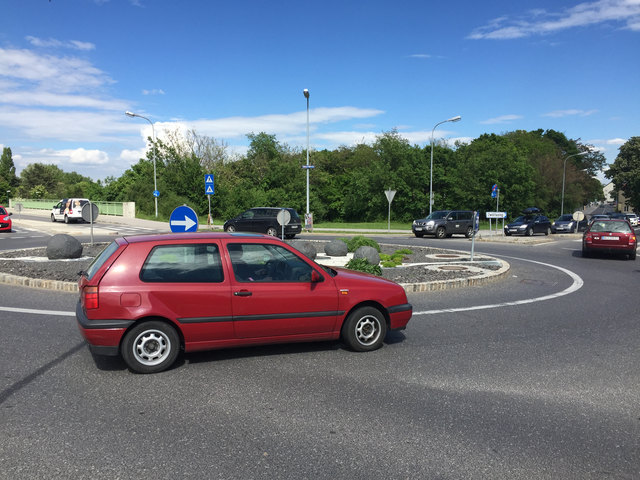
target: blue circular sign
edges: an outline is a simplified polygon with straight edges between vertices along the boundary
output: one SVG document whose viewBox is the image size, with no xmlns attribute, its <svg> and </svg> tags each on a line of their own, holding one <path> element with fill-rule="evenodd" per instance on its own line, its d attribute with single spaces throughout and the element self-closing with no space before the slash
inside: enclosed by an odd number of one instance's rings
<svg viewBox="0 0 640 480">
<path fill-rule="evenodd" d="M 184 204 L 174 209 L 170 217 L 170 228 L 173 233 L 197 232 L 198 228 L 198 217 L 194 210 Z"/>
</svg>

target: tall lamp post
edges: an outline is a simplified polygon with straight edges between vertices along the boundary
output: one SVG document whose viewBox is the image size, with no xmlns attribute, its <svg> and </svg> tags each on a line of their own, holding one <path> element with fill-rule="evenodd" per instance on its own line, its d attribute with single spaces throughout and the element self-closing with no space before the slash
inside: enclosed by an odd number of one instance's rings
<svg viewBox="0 0 640 480">
<path fill-rule="evenodd" d="M 153 152 L 154 181 L 154 191 L 153 193 L 155 205 L 155 213 L 156 219 L 158 216 L 158 205 L 156 171 L 156 163 L 155 140 L 155 131 L 153 123 L 146 117 L 126 110 L 125 114 L 129 117 L 137 117 L 145 120 L 149 122 L 152 128 Z"/>
<path fill-rule="evenodd" d="M 589 151 L 584 151 L 586 152 L 582 152 L 575 154 L 570 155 L 566 157 L 565 156 L 563 167 L 563 178 L 562 185 L 561 206 L 561 216 L 563 215 L 564 199 L 565 184 L 566 168 L 566 161 L 570 158 L 572 157 L 584 155 L 590 153 Z"/>
<path fill-rule="evenodd" d="M 432 212 L 433 202 L 433 192 L 432 188 L 433 178 L 433 160 L 434 138 L 434 132 L 437 126 L 444 123 L 449 122 L 456 122 L 461 120 L 461 116 L 459 115 L 440 122 L 435 125 L 432 130 L 431 141 L 431 152 L 430 175 L 430 185 L 429 208 L 429 214 L 433 213 Z"/>
<path fill-rule="evenodd" d="M 307 138 L 306 161 L 306 167 L 305 165 L 306 173 L 306 213 L 308 218 L 310 212 L 309 197 L 309 172 L 310 168 L 309 159 L 309 100 L 310 94 L 308 89 L 304 89 L 303 94 L 306 99 L 306 112 L 307 116 L 306 131 Z"/>
</svg>

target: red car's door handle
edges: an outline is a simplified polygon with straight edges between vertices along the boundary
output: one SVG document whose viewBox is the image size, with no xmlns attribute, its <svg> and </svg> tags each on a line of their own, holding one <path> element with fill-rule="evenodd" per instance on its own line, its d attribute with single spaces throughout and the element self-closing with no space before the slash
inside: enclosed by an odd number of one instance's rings
<svg viewBox="0 0 640 480">
<path fill-rule="evenodd" d="M 245 290 L 242 291 L 240 291 L 234 292 L 234 296 L 251 296 L 252 294 L 253 293 Z"/>
</svg>

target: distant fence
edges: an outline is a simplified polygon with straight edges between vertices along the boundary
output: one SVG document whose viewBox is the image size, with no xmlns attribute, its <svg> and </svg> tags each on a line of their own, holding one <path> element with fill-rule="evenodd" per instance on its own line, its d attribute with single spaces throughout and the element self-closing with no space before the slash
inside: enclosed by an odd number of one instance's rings
<svg viewBox="0 0 640 480">
<path fill-rule="evenodd" d="M 97 205 L 101 215 L 106 215 L 121 216 L 131 218 L 135 218 L 135 202 L 110 202 L 96 201 L 92 203 Z M 61 199 L 28 199 L 14 198 L 9 201 L 9 208 L 15 208 L 18 203 L 22 205 L 22 208 L 26 209 L 45 210 L 50 211 Z"/>
</svg>

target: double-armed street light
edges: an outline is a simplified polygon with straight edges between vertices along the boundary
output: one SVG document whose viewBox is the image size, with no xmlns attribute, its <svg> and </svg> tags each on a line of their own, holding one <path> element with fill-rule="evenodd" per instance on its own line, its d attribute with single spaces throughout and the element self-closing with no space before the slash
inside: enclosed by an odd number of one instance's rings
<svg viewBox="0 0 640 480">
<path fill-rule="evenodd" d="M 461 116 L 460 115 L 453 117 L 438 123 L 433 127 L 431 137 L 431 152 L 430 175 L 430 185 L 429 208 L 429 214 L 433 213 L 432 212 L 433 202 L 433 192 L 432 188 L 433 180 L 433 161 L 434 139 L 434 132 L 437 126 L 444 123 L 449 122 L 456 122 L 461 120 Z"/>
<path fill-rule="evenodd" d="M 158 196 L 156 174 L 156 164 L 155 141 L 155 131 L 153 123 L 148 118 L 138 114 L 126 110 L 125 114 L 129 117 L 137 117 L 145 120 L 149 122 L 152 128 L 153 153 L 154 182 L 154 190 L 153 194 L 155 203 L 155 216 L 158 217 Z"/>
<path fill-rule="evenodd" d="M 586 152 L 582 152 L 575 154 L 570 155 L 566 157 L 565 157 L 564 161 L 563 170 L 562 191 L 561 200 L 561 216 L 563 215 L 564 201 L 565 182 L 566 168 L 566 163 L 569 158 L 577 156 L 585 155 L 591 152 L 587 151 L 584 151 Z"/>
</svg>

